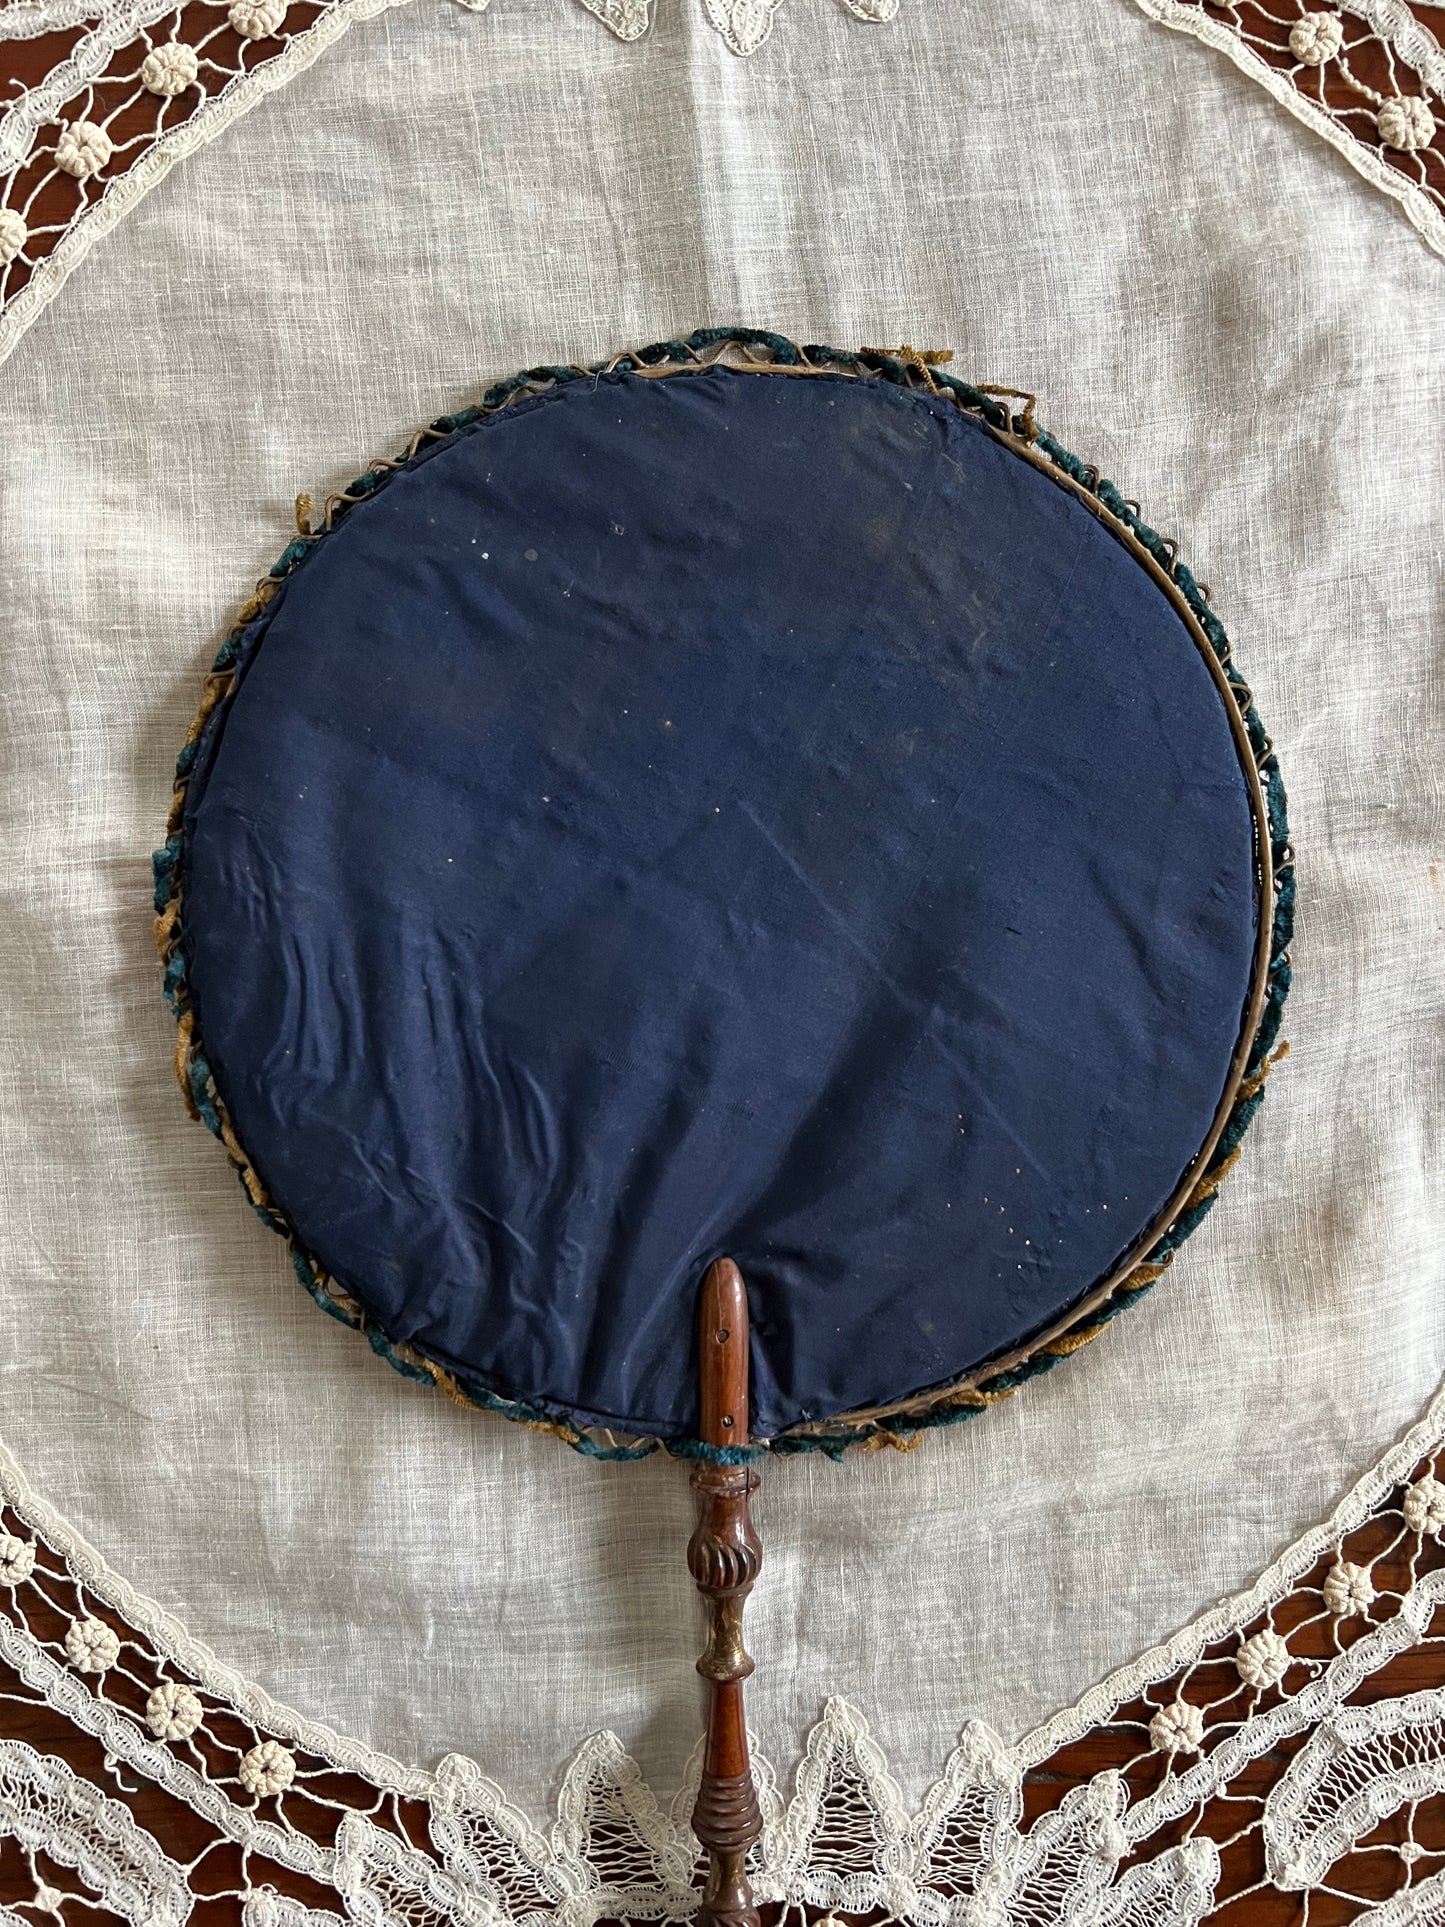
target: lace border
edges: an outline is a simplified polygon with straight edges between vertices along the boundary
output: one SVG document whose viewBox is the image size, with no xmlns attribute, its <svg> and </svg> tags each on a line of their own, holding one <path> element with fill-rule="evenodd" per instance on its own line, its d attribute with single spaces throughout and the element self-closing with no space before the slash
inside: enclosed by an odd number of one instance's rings
<svg viewBox="0 0 1445 1927">
<path fill-rule="evenodd" d="M 883 1913 L 915 1927 L 1191 1922 L 1258 1890 L 1381 1902 L 1380 1927 L 1438 1919 L 1445 1867 L 1445 1485 L 1438 1477 L 1445 1394 L 1356 1486 L 1327 1522 L 1298 1541 L 1256 1583 L 1102 1683 L 1013 1747 L 973 1721 L 916 1814 L 909 1812 L 860 1713 L 835 1699 L 809 1738 L 788 1799 L 765 1764 L 758 1778 L 765 1828 L 753 1869 L 760 1896 L 801 1912 Z M 38 1907 L 63 1923 L 70 1898 L 136 1923 L 181 1927 L 196 1897 L 195 1868 L 137 1820 L 131 1801 L 152 1786 L 205 1833 L 240 1849 L 245 1927 L 550 1927 L 593 1927 L 600 1918 L 686 1920 L 697 1907 L 698 1850 L 686 1820 L 696 1772 L 664 1808 L 611 1734 L 586 1740 L 567 1771 L 553 1825 L 540 1829 L 468 1760 L 452 1755 L 433 1772 L 403 1766 L 276 1703 L 117 1575 L 0 1455 L 0 1706 L 38 1705 L 96 1750 L 61 1760 L 7 1734 L 0 1738 L 0 1835 L 28 1854 Z M 1070 1782 L 1070 1748 L 1111 1742 L 1119 1765 Z M 1379 1855 L 1397 1870 L 1399 1892 L 1380 1890 Z"/>
<path fill-rule="evenodd" d="M 12 96 L 0 110 L 0 361 L 88 253 L 178 163 L 315 60 L 346 28 L 405 0 L 130 0 L 0 0 L 0 47 L 54 38 L 61 49 L 51 67 L 27 83 L 11 77 Z M 1365 180 L 1397 202 L 1430 248 L 1445 255 L 1445 56 L 1433 34 L 1405 0 L 1335 0 L 1323 7 L 1285 0 L 1279 12 L 1264 0 L 1133 0 L 1151 19 L 1199 39 L 1226 57 L 1347 159 Z M 702 0 L 709 18 L 737 54 L 753 53 L 768 39 L 781 0 Z M 650 29 L 652 0 L 582 0 L 611 32 L 631 42 Z M 894 17 L 898 0 L 843 0 L 856 19 L 878 25 Z M 460 0 L 479 13 L 489 0 Z"/>
</svg>

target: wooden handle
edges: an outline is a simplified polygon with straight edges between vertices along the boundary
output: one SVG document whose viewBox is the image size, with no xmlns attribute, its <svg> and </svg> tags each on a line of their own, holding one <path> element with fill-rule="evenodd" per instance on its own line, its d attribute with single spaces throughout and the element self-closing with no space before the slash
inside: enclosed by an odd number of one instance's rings
<svg viewBox="0 0 1445 1927">
<path fill-rule="evenodd" d="M 750 1767 L 743 1687 L 754 1666 L 743 1645 L 742 1610 L 762 1563 L 762 1547 L 750 1518 L 749 1501 L 760 1480 L 751 1466 L 697 1462 L 691 1480 L 700 1511 L 688 1549 L 689 1569 L 710 1610 L 709 1640 L 697 1668 L 709 1685 L 706 1747 L 692 1828 L 709 1855 L 709 1872 L 699 1917 L 700 1927 L 759 1927 L 759 1915 L 744 1868 L 747 1854 L 763 1827 Z M 748 1445 L 748 1305 L 742 1277 L 732 1260 L 719 1259 L 704 1276 L 700 1300 L 699 1345 L 702 1441 L 714 1447 Z"/>
</svg>

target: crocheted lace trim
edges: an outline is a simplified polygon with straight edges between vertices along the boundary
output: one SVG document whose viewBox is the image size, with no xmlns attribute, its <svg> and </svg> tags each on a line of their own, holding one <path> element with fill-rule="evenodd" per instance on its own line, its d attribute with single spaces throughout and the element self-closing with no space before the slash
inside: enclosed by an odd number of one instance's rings
<svg viewBox="0 0 1445 1927">
<path fill-rule="evenodd" d="M 28 86 L 12 79 L 0 115 L 0 361 L 94 245 L 182 159 L 210 141 L 266 94 L 277 90 L 351 26 L 406 0 L 41 0 L 0 0 L 0 44 L 53 37 L 59 49 L 54 66 Z M 1445 254 L 1445 53 L 1408 0 L 1343 0 L 1324 8 L 1292 0 L 1135 0 L 1153 18 L 1196 37 L 1223 53 L 1347 158 L 1367 180 L 1397 201 L 1432 249 Z M 707 16 L 737 54 L 754 53 L 768 37 L 781 0 L 702 0 Z M 582 0 L 610 30 L 626 41 L 640 38 L 650 27 L 653 0 Z M 898 0 L 842 0 L 858 19 L 879 24 L 894 16 Z M 459 0 L 477 12 L 490 0 Z"/>
<path fill-rule="evenodd" d="M 1193 1927 L 1246 1896 L 1332 1896 L 1331 1917 L 1399 1927 L 1445 1919 L 1445 1394 L 1320 1527 L 1301 1538 L 1246 1592 L 1221 1604 L 1014 1745 L 971 1721 L 916 1814 L 908 1809 L 860 1712 L 834 1698 L 810 1736 L 789 1797 L 765 1762 L 758 1769 L 765 1828 L 752 1868 L 759 1895 L 792 1910 L 884 1915 L 913 1927 Z M 592 1735 L 569 1764 L 551 1824 L 534 1824 L 468 1759 L 451 1755 L 434 1772 L 404 1766 L 273 1701 L 117 1576 L 0 1453 L 0 1728 L 23 1726 L 31 1741 L 0 1735 L 0 1843 L 15 1842 L 27 1873 L 22 1908 L 77 1927 L 98 1908 L 137 1927 L 180 1927 L 197 1904 L 231 1899 L 248 1927 L 586 1927 L 605 1919 L 683 1921 L 697 1910 L 700 1854 L 687 1821 L 696 1775 L 663 1805 L 611 1733 Z"/>
</svg>

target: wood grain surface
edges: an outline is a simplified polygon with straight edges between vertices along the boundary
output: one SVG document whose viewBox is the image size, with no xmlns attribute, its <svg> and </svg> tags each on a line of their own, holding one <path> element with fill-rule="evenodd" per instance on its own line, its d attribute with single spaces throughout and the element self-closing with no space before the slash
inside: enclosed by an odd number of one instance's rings
<svg viewBox="0 0 1445 1927">
<path fill-rule="evenodd" d="M 709 1612 L 709 1639 L 696 1668 L 707 1685 L 706 1735 L 699 1789 L 692 1817 L 693 1831 L 708 1853 L 709 1869 L 699 1927 L 760 1927 L 744 1862 L 763 1829 L 751 1767 L 743 1687 L 755 1666 L 743 1643 L 743 1608 L 762 1567 L 762 1548 L 750 1515 L 750 1499 L 760 1480 L 754 1466 L 701 1460 L 693 1467 L 691 1484 L 698 1503 L 698 1522 L 688 1546 L 688 1567 Z M 736 1264 L 724 1257 L 709 1266 L 699 1296 L 699 1372 L 702 1443 L 721 1450 L 749 1445 L 749 1312 L 745 1285 Z"/>
</svg>

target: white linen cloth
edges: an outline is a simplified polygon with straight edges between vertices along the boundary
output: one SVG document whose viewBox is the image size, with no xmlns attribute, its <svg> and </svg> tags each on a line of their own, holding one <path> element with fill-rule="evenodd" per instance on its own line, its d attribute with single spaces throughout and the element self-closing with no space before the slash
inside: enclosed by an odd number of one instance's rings
<svg viewBox="0 0 1445 1927">
<path fill-rule="evenodd" d="M 628 48 L 559 0 L 500 0 L 483 18 L 425 0 L 365 25 L 174 175 L 92 257 L 0 370 L 0 1430 L 35 1481 L 131 1579 L 283 1699 L 408 1759 L 464 1750 L 536 1812 L 584 1731 L 614 1726 L 659 1788 L 676 1783 L 699 1725 L 698 1620 L 682 1558 L 691 1508 L 681 1465 L 601 1466 L 403 1382 L 299 1293 L 281 1244 L 250 1213 L 217 1145 L 182 1115 L 150 934 L 148 865 L 202 672 L 249 585 L 288 541 L 293 494 L 332 488 L 500 374 L 736 320 L 830 342 L 954 346 L 961 374 L 1037 390 L 1046 425 L 1135 496 L 1208 582 L 1284 760 L 1299 853 L 1300 923 L 1286 1033 L 1294 1043 L 1219 1207 L 1157 1292 L 1061 1370 L 917 1453 L 767 1464 L 759 1513 L 768 1559 L 749 1619 L 754 1725 L 781 1767 L 831 1691 L 862 1706 L 911 1797 L 937 1772 L 965 1715 L 1016 1734 L 1257 1568 L 1321 1511 L 1423 1405 L 1445 1361 L 1441 1283 L 1442 553 L 1441 265 L 1349 167 L 1223 61 L 1114 0 L 907 0 L 893 25 L 867 29 L 825 0 L 792 0 L 773 40 L 739 63 L 690 8 L 665 3 L 650 39 Z"/>
</svg>

